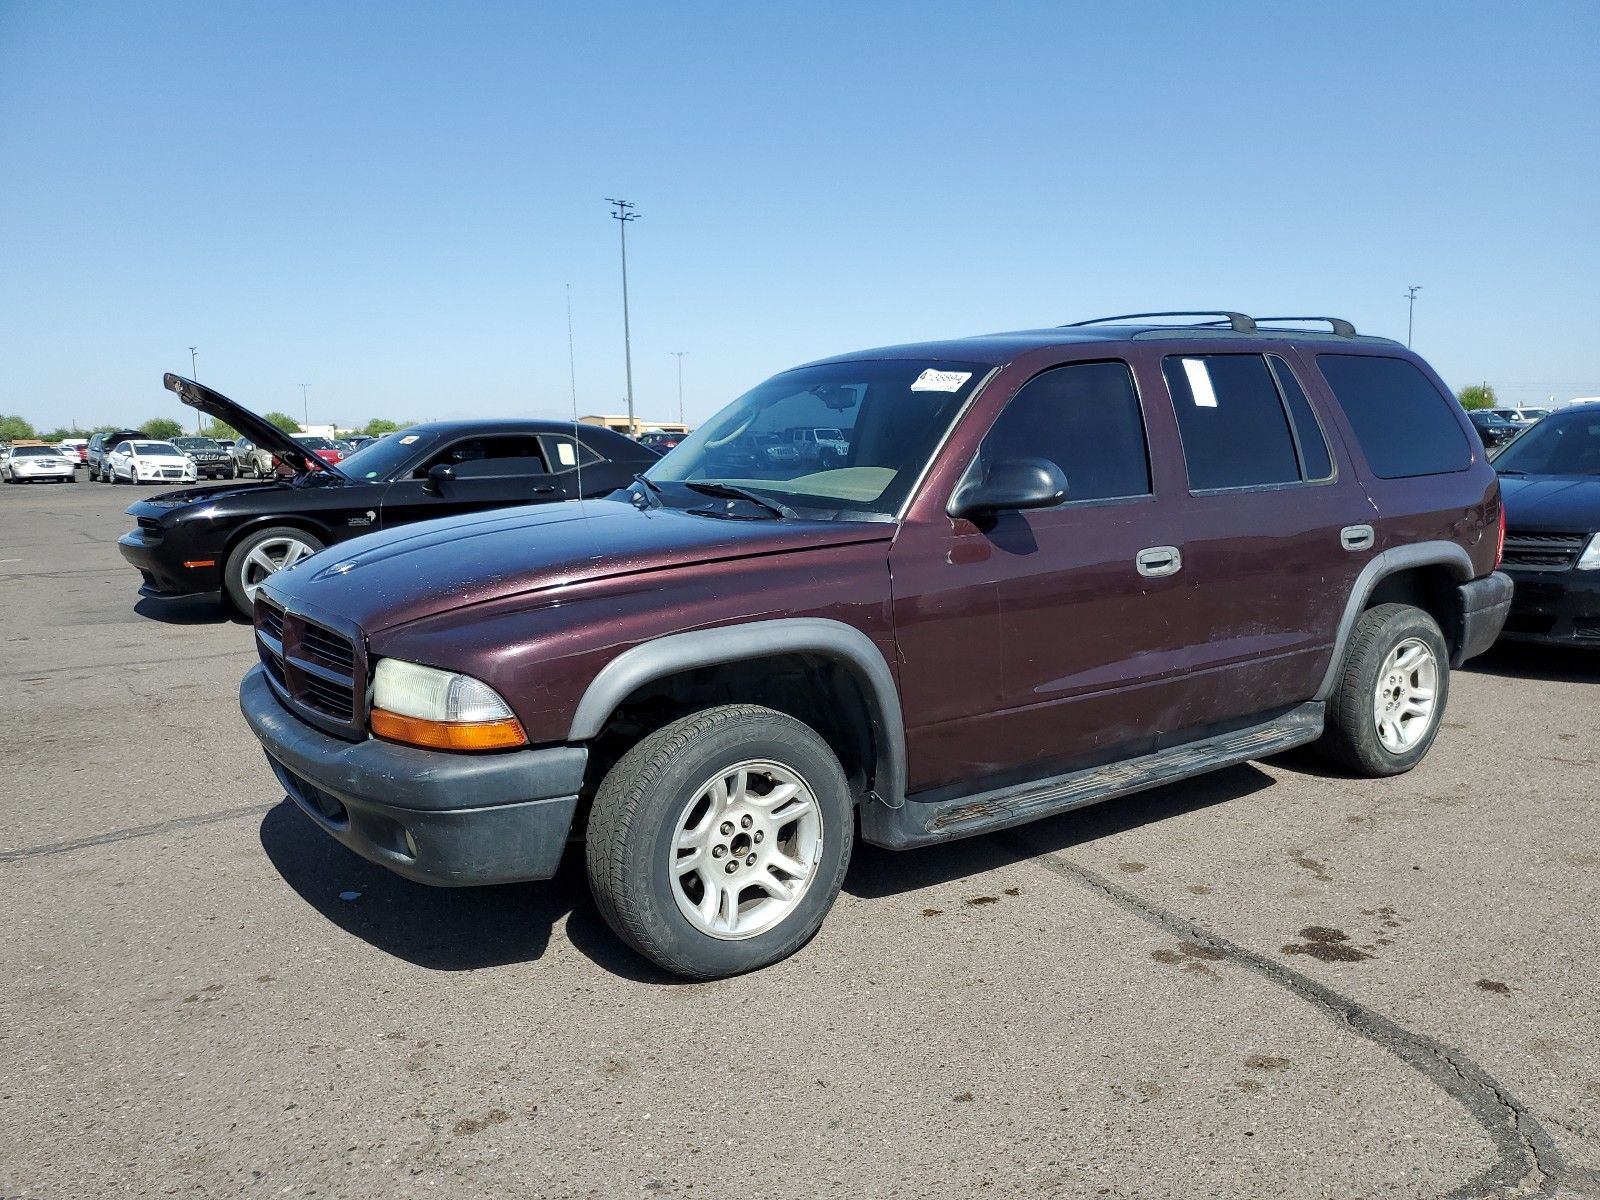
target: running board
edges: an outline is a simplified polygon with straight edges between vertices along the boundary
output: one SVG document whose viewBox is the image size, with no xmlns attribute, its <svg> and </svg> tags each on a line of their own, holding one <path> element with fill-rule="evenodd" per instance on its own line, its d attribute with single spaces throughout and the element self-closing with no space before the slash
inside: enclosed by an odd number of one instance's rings
<svg viewBox="0 0 1600 1200">
<path fill-rule="evenodd" d="M 863 836 L 870 842 L 898 849 L 933 844 L 999 830 L 1174 782 L 1250 760 L 1266 757 L 1316 740 L 1323 733 L 1325 705 L 1310 701 L 1271 721 L 1116 763 L 938 802 L 920 802 L 911 796 L 896 810 L 873 805 L 863 809 Z"/>
</svg>

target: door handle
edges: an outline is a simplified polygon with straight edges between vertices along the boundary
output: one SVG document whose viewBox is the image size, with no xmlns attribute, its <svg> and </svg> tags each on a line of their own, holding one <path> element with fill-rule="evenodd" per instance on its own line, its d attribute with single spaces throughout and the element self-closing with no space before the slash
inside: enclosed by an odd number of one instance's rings
<svg viewBox="0 0 1600 1200">
<path fill-rule="evenodd" d="M 540 485 L 532 488 L 532 494 L 538 495 L 555 493 L 558 489 L 553 485 Z"/>
<path fill-rule="evenodd" d="M 1344 527 L 1340 533 L 1340 541 L 1343 548 L 1348 551 L 1357 552 L 1372 548 L 1375 543 L 1375 533 L 1371 525 L 1362 524 Z"/>
<path fill-rule="evenodd" d="M 1182 557 L 1179 548 L 1172 546 L 1160 546 L 1143 549 L 1137 553 L 1136 560 L 1136 567 L 1140 575 L 1152 578 L 1167 577 L 1175 574 L 1182 568 Z"/>
</svg>

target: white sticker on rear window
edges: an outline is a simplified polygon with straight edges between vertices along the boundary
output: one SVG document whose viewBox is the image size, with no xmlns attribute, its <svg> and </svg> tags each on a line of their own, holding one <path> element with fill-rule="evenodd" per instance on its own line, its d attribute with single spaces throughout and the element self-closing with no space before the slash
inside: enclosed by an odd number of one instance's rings
<svg viewBox="0 0 1600 1200">
<path fill-rule="evenodd" d="M 575 449 L 572 443 L 562 441 L 557 443 L 557 456 L 562 465 L 569 466 L 574 465 L 576 461 Z"/>
<path fill-rule="evenodd" d="M 400 438 L 400 444 L 405 445 L 411 444 L 419 440 L 420 435 L 407 435 Z"/>
<path fill-rule="evenodd" d="M 1185 358 L 1181 360 L 1192 394 L 1195 405 L 1199 407 L 1218 408 L 1218 403 L 1205 362 L 1198 358 Z"/>
<path fill-rule="evenodd" d="M 933 369 L 926 369 L 912 382 L 910 391 L 957 392 L 972 377 L 972 372 L 941 371 Z"/>
</svg>

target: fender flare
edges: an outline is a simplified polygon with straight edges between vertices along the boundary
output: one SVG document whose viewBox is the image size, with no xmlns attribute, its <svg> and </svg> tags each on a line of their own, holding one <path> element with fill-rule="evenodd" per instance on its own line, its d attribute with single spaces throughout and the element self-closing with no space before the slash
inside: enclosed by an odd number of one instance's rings
<svg viewBox="0 0 1600 1200">
<path fill-rule="evenodd" d="M 1367 600 L 1383 579 L 1403 571 L 1425 566 L 1443 566 L 1451 570 L 1458 584 L 1467 582 L 1474 577 L 1473 565 L 1465 549 L 1456 543 L 1444 541 L 1429 541 L 1394 547 L 1383 551 L 1367 563 L 1353 585 L 1340 619 L 1330 662 L 1314 699 L 1325 702 L 1332 694 L 1354 626 L 1367 605 Z"/>
<path fill-rule="evenodd" d="M 897 686 L 883 654 L 867 635 L 851 625 L 825 618 L 784 618 L 709 628 L 668 635 L 634 646 L 609 662 L 589 683 L 574 713 L 567 740 L 572 743 L 586 742 L 599 735 L 609 717 L 627 696 L 646 684 L 683 670 L 791 653 L 811 653 L 843 663 L 859 684 L 872 718 L 876 760 L 872 793 L 892 808 L 903 803 L 906 781 L 906 752 L 904 727 Z"/>
</svg>

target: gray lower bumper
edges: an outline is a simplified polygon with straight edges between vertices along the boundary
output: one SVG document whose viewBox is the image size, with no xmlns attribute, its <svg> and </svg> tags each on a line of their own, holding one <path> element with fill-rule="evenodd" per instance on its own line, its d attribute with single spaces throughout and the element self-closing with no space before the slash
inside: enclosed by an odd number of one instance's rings
<svg viewBox="0 0 1600 1200">
<path fill-rule="evenodd" d="M 278 702 L 258 665 L 245 675 L 240 688 L 240 708 L 290 799 L 329 834 L 359 854 L 410 879 L 434 885 L 459 886 L 547 879 L 556 872 L 570 830 L 587 760 L 585 748 L 561 746 L 492 754 L 463 754 L 424 750 L 375 740 L 352 743 L 325 734 L 296 719 Z"/>
<path fill-rule="evenodd" d="M 1461 633 L 1451 665 L 1458 667 L 1464 662 L 1488 650 L 1500 635 L 1511 608 L 1514 586 L 1512 578 L 1499 571 L 1459 586 Z"/>
</svg>

